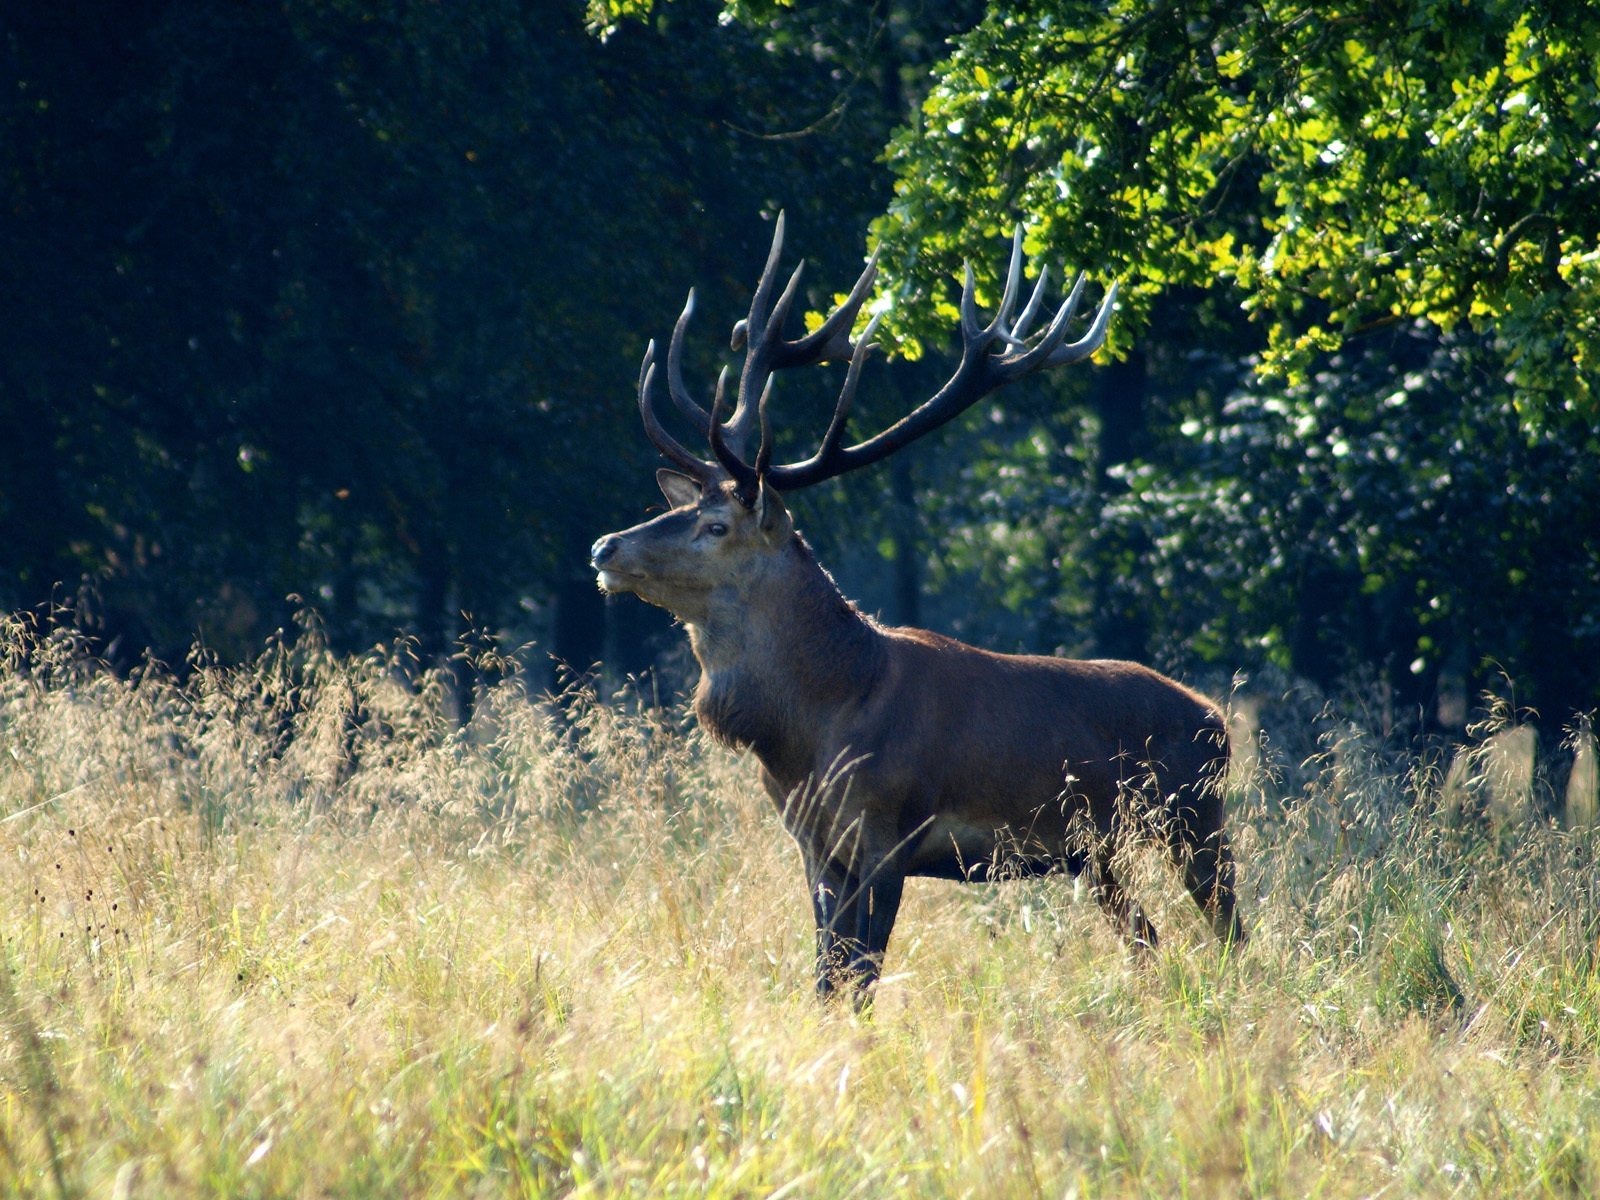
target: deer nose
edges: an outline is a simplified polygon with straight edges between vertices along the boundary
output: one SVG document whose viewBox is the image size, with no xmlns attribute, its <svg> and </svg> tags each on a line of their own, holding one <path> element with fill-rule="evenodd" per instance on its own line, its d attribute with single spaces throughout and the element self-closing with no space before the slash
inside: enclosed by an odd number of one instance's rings
<svg viewBox="0 0 1600 1200">
<path fill-rule="evenodd" d="M 620 546 L 620 539 L 615 535 L 606 535 L 595 542 L 591 549 L 591 561 L 594 566 L 599 567 L 613 557 Z"/>
</svg>

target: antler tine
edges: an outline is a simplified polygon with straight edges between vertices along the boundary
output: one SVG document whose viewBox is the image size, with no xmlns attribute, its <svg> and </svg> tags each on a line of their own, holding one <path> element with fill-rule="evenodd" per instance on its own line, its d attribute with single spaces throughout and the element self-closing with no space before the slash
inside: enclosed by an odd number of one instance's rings
<svg viewBox="0 0 1600 1200">
<path fill-rule="evenodd" d="M 667 367 L 669 392 L 675 404 L 695 425 L 702 435 L 708 434 L 710 418 L 706 411 L 689 393 L 683 379 L 681 367 L 681 355 L 684 336 L 694 309 L 696 292 L 691 288 L 683 310 L 675 325 L 668 351 Z"/>
<path fill-rule="evenodd" d="M 731 348 L 736 351 L 744 348 L 752 338 L 759 340 L 765 333 L 767 327 L 766 304 L 774 284 L 785 235 L 785 214 L 781 209 L 774 224 L 774 232 L 767 259 L 751 301 L 749 315 L 735 323 L 731 337 Z M 791 286 L 796 282 L 791 278 Z"/>
<path fill-rule="evenodd" d="M 963 289 L 959 307 L 961 331 L 964 343 L 970 343 L 978 339 L 983 331 L 979 324 L 975 294 L 976 287 L 974 274 L 970 261 L 965 261 L 964 266 L 964 276 Z"/>
<path fill-rule="evenodd" d="M 711 411 L 708 436 L 712 451 L 724 470 L 736 483 L 740 496 L 748 503 L 752 503 L 759 490 L 760 476 L 729 444 L 721 416 L 724 406 L 727 371 L 720 376 Z"/>
<path fill-rule="evenodd" d="M 1081 272 L 1069 296 L 1039 341 L 1031 348 L 1019 349 L 1019 353 L 1009 358 L 1003 359 L 996 365 L 1010 377 L 1017 378 L 1047 364 L 1048 360 L 1064 340 L 1069 322 L 1076 312 L 1087 277 Z M 1022 348 L 1020 340 L 1017 345 Z"/>
<path fill-rule="evenodd" d="M 811 333 L 793 342 L 780 343 L 775 357 L 777 366 L 805 365 L 809 363 L 851 358 L 855 348 L 849 337 L 850 331 L 875 282 L 880 250 L 875 249 L 846 299 Z"/>
<path fill-rule="evenodd" d="M 775 324 L 780 330 L 786 317 L 805 265 L 803 259 L 795 268 L 771 315 L 762 315 L 755 312 L 755 302 L 753 298 L 751 315 L 738 320 L 733 327 L 730 338 L 730 349 L 737 351 L 745 348 L 749 341 L 752 319 L 756 318 L 763 334 Z"/>
<path fill-rule="evenodd" d="M 771 392 L 771 380 L 770 375 L 760 397 L 757 408 L 761 433 L 761 439 L 755 463 L 755 473 L 758 483 L 767 474 L 773 448 L 773 442 L 768 403 Z"/>
<path fill-rule="evenodd" d="M 983 345 L 996 338 L 1015 344 L 1021 337 L 1006 330 L 1006 324 L 1015 305 L 1021 279 L 1023 255 L 1022 250 L 1023 232 L 1019 224 L 1014 232 L 1011 256 L 999 306 L 994 317 L 987 326 L 981 326 L 977 310 L 975 277 L 970 260 L 964 262 L 964 278 L 960 309 L 961 328 L 964 343 Z"/>
<path fill-rule="evenodd" d="M 787 345 L 781 339 L 783 326 L 798 290 L 804 267 L 804 262 L 798 264 L 770 312 L 759 314 L 753 301 L 750 317 L 736 325 L 733 340 L 735 348 L 746 344 L 748 348 L 736 405 L 724 429 L 726 443 L 741 456 L 746 452 L 752 431 L 759 419 L 759 400 L 752 404 L 752 396 L 765 397 L 770 385 L 777 350 Z M 769 270 L 776 265 L 769 261 Z"/>
<path fill-rule="evenodd" d="M 648 436 L 661 454 L 689 475 L 703 482 L 715 474 L 715 466 L 686 450 L 662 425 L 656 412 L 653 394 L 655 344 L 653 340 L 648 345 L 642 361 L 638 389 L 638 401 L 642 419 Z"/>
<path fill-rule="evenodd" d="M 827 463 L 837 454 L 864 363 L 868 355 L 875 347 L 872 339 L 883 317 L 882 312 L 874 315 L 856 343 L 834 413 L 820 445 L 812 460 L 820 464 Z"/>
<path fill-rule="evenodd" d="M 1004 332 L 1017 298 L 1022 275 L 1023 257 L 1023 227 L 1019 224 L 1015 227 L 1010 262 L 1000 304 L 990 327 L 998 331 Z"/>
<path fill-rule="evenodd" d="M 764 392 L 772 366 L 772 342 L 780 340 L 783 325 L 798 289 L 804 263 L 798 265 L 774 304 L 772 300 L 785 237 L 785 215 L 781 210 L 776 220 L 769 253 L 751 303 L 748 316 L 735 324 L 730 341 L 733 350 L 746 349 L 746 359 L 733 412 L 722 431 L 724 443 L 737 455 L 744 455 L 754 427 L 759 420 L 759 394 Z"/>
<path fill-rule="evenodd" d="M 719 372 L 710 418 L 714 421 L 724 404 L 727 383 L 730 373 L 729 369 L 725 364 Z"/>
<path fill-rule="evenodd" d="M 1084 360 L 1096 352 L 1104 342 L 1110 319 L 1115 303 L 1119 286 L 1117 281 L 1113 281 L 1088 331 L 1079 341 L 1058 348 L 1047 357 L 1043 365 L 1047 368 L 1072 364 Z"/>
<path fill-rule="evenodd" d="M 796 266 L 788 282 L 768 317 L 769 336 L 773 342 L 782 345 L 781 334 L 805 269 L 805 261 L 801 260 Z"/>
<path fill-rule="evenodd" d="M 1009 334 L 1009 340 L 1015 345 L 1020 345 L 1024 342 L 1042 304 L 1050 272 L 1047 264 L 1041 270 L 1029 299 Z"/>
</svg>

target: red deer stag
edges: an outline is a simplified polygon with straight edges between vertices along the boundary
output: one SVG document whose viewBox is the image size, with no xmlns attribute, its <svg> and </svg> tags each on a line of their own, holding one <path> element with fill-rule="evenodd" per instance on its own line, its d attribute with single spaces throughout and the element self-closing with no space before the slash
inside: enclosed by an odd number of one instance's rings
<svg viewBox="0 0 1600 1200">
<path fill-rule="evenodd" d="M 692 291 L 670 341 L 665 371 L 672 401 L 709 441 L 712 461 L 695 456 L 665 429 L 657 410 L 655 344 L 644 354 L 637 399 L 648 436 L 676 469 L 657 472 L 671 511 L 595 542 L 591 560 L 605 592 L 631 592 L 682 620 L 701 668 L 694 706 L 702 725 L 723 742 L 755 751 L 764 785 L 801 849 L 817 927 L 818 989 L 824 996 L 847 984 L 863 1002 L 876 981 L 908 875 L 975 881 L 1089 867 L 1095 899 L 1135 948 L 1154 948 L 1156 931 L 1112 874 L 1118 841 L 1137 827 L 1158 835 L 1218 937 L 1242 941 L 1220 788 L 1228 754 L 1223 721 L 1213 703 L 1141 664 L 995 654 L 919 628 L 884 628 L 844 599 L 797 531 L 780 495 L 876 462 L 957 416 L 991 391 L 1035 371 L 1084 361 L 1101 346 L 1115 299 L 1114 284 L 1082 338 L 1066 342 L 1083 277 L 1043 333 L 1028 337 L 1046 289 L 1044 272 L 1013 323 L 1023 264 L 1019 229 L 998 313 L 980 325 L 969 264 L 960 302 L 960 364 L 942 389 L 894 425 L 855 446 L 841 440 L 877 319 L 852 343 L 850 331 L 875 279 L 875 255 L 843 304 L 810 334 L 791 341 L 782 336 L 802 272 L 775 293 L 784 229 L 781 215 L 748 318 L 735 325 L 732 348 L 746 350 L 735 407 L 724 421 L 725 369 L 709 410 L 689 394 L 681 372 L 681 348 L 695 298 Z M 768 403 L 773 372 L 831 360 L 849 362 L 834 414 L 816 453 L 801 462 L 774 465 Z M 752 461 L 747 444 L 759 430 L 759 447 Z"/>
</svg>

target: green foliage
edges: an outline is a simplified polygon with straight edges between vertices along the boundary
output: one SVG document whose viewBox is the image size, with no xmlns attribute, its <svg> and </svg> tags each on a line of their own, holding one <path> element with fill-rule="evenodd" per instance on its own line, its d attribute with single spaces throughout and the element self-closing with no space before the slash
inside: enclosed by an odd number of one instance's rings
<svg viewBox="0 0 1600 1200">
<path fill-rule="evenodd" d="M 1138 578 L 1149 604 L 1175 603 L 1196 592 L 1219 591 L 1233 602 L 1195 617 L 1190 628 L 1204 647 L 1236 646 L 1257 630 L 1268 659 L 1322 679 L 1394 656 L 1393 666 L 1433 686 L 1442 667 L 1464 672 L 1481 658 L 1501 656 L 1544 684 L 1546 697 L 1582 701 L 1593 687 L 1579 656 L 1598 636 L 1592 614 L 1600 598 L 1589 565 L 1600 550 L 1593 514 L 1600 510 L 1600 495 L 1584 465 L 1597 451 L 1594 432 L 1572 414 L 1557 414 L 1536 429 L 1525 425 L 1485 359 L 1494 357 L 1478 340 L 1435 339 L 1415 331 L 1362 353 L 1340 352 L 1302 386 L 1243 390 L 1230 401 L 1222 421 L 1189 426 L 1195 444 L 1176 472 L 1145 462 L 1122 472 L 1129 490 L 1107 509 L 1110 520 L 1148 531 L 1153 541 Z"/>
<path fill-rule="evenodd" d="M 1095 402 L 1103 425 L 1119 406 L 1140 408 L 1138 438 L 1120 451 L 1100 444 L 1100 494 L 1068 460 L 1044 475 L 1033 512 L 993 527 L 987 574 L 1078 621 L 1076 644 L 1107 646 L 1105 609 L 1127 609 L 1144 628 L 1145 647 L 1178 661 L 1197 654 L 1232 665 L 1264 658 L 1328 684 L 1364 663 L 1388 674 L 1404 694 L 1429 699 L 1442 672 L 1481 684 L 1492 659 L 1554 716 L 1600 702 L 1593 676 L 1571 666 L 1600 656 L 1593 563 L 1600 502 L 1585 465 L 1600 448 L 1600 398 L 1594 390 L 1600 284 L 1600 209 L 1595 206 L 1600 19 L 1585 5 L 1456 4 L 1417 0 L 1397 5 L 1160 5 L 1071 2 L 996 6 L 956 43 L 925 103 L 890 146 L 897 195 L 876 226 L 897 301 L 893 322 L 912 347 L 941 340 L 953 317 L 948 292 L 963 257 L 974 262 L 992 304 L 1001 264 L 992 247 L 1014 221 L 1027 226 L 1029 253 L 1123 280 L 1125 301 L 1110 344 L 1137 361 L 1144 383 Z M 1032 417 L 1013 420 L 1016 452 L 1037 425 Z M 1056 566 L 1054 586 L 1039 577 L 1038 563 Z"/>
<path fill-rule="evenodd" d="M 1417 0 L 1399 5 L 1323 6 L 1313 15 L 1295 4 L 1158 6 L 1069 2 L 997 7 L 958 44 L 915 122 L 893 144 L 898 196 L 878 228 L 904 286 L 937 292 L 960 259 L 1021 218 L 1036 246 L 1130 283 L 1120 346 L 1139 331 L 1159 289 L 1224 282 L 1267 329 L 1265 368 L 1298 380 L 1317 354 L 1387 323 L 1419 317 L 1446 333 L 1461 323 L 1496 332 L 1528 405 L 1597 414 L 1590 383 L 1595 346 L 1600 219 L 1582 197 L 1595 181 L 1600 22 L 1582 6 L 1473 5 Z"/>
</svg>

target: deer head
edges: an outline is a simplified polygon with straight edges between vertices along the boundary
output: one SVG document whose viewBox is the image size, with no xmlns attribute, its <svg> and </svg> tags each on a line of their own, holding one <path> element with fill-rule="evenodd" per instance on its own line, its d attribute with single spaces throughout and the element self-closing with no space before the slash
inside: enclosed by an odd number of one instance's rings
<svg viewBox="0 0 1600 1200">
<path fill-rule="evenodd" d="M 708 475 L 703 479 L 663 468 L 656 475 L 671 510 L 632 529 L 600 538 L 591 551 L 601 589 L 609 593 L 631 592 L 694 625 L 705 622 L 713 594 L 718 588 L 747 587 L 758 580 L 774 555 L 794 538 L 794 526 L 780 497 L 766 485 L 759 486 L 754 503 L 746 503 L 732 480 Z"/>
</svg>

